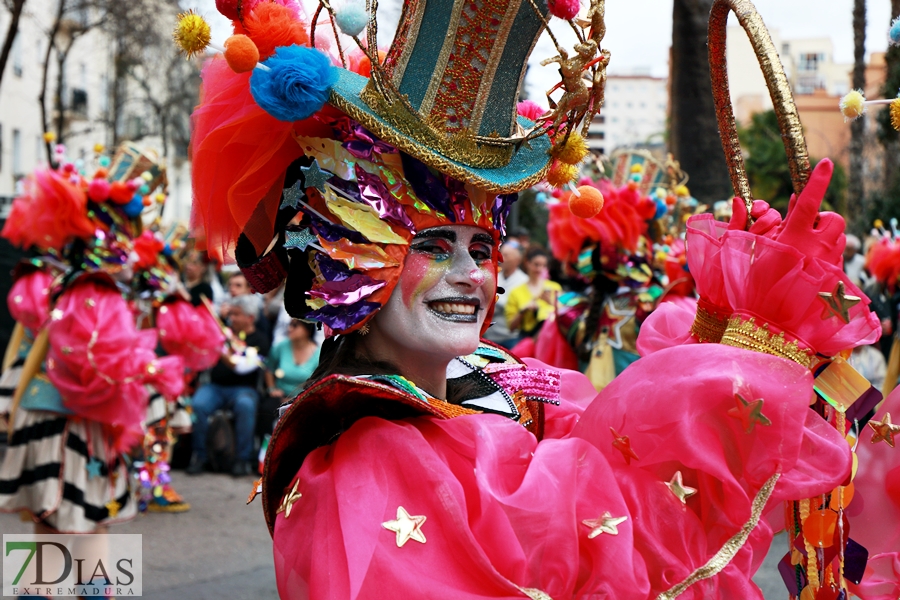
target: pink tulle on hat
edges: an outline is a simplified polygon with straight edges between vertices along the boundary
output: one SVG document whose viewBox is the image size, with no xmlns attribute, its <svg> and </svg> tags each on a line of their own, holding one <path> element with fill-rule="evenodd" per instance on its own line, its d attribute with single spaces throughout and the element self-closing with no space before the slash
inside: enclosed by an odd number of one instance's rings
<svg viewBox="0 0 900 600">
<path fill-rule="evenodd" d="M 18 278 L 13 285 L 7 298 L 10 314 L 15 320 L 34 333 L 40 330 L 44 325 L 49 317 L 49 290 L 53 278 L 47 273 L 41 270 L 35 270 Z"/>
<path fill-rule="evenodd" d="M 23 195 L 15 199 L 9 216 L 0 234 L 13 244 L 25 248 L 35 246 L 43 250 L 60 248 L 77 237 L 87 240 L 93 238 L 95 227 L 88 217 L 86 208 L 87 197 L 84 191 L 71 183 L 60 173 L 50 168 L 36 169 L 25 181 L 25 191 Z"/>
<path fill-rule="evenodd" d="M 64 406 L 83 418 L 104 424 L 114 439 L 115 448 L 124 452 L 143 435 L 141 425 L 144 418 L 148 399 L 147 384 L 156 386 L 165 396 L 179 395 L 183 387 L 183 363 L 179 357 L 156 358 L 156 331 L 136 331 L 132 314 L 120 294 L 111 287 L 90 280 L 76 283 L 58 299 L 48 326 L 50 347 L 47 363 L 47 375 L 62 397 Z"/>
<path fill-rule="evenodd" d="M 193 371 L 200 371 L 211 368 L 218 362 L 224 341 L 224 337 L 220 328 L 208 311 L 202 307 L 195 307 L 185 301 L 180 300 L 160 306 L 157 318 L 157 328 L 163 350 L 172 355 L 177 355 L 183 358 L 185 367 Z"/>
</svg>

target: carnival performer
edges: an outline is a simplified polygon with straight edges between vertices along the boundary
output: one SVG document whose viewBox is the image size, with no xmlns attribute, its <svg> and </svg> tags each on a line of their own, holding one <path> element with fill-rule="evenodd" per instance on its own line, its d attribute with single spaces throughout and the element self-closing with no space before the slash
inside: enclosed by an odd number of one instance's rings
<svg viewBox="0 0 900 600">
<path fill-rule="evenodd" d="M 56 166 L 38 169 L 26 180 L 25 193 L 15 200 L 2 235 L 20 247 L 37 249 L 43 256 L 20 264 L 8 303 L 18 325 L 7 357 L 18 355 L 18 368 L 9 411 L 10 431 L 8 448 L 0 472 L 0 511 L 22 511 L 34 520 L 36 533 L 86 533 L 103 531 L 106 525 L 128 519 L 136 513 L 124 455 L 143 438 L 142 422 L 146 411 L 149 385 L 171 398 L 181 392 L 183 364 L 179 357 L 156 357 L 157 334 L 153 329 L 137 330 L 131 304 L 135 266 L 135 241 L 142 227 L 140 217 L 152 189 L 140 175 L 149 165 L 132 164 L 126 152 L 118 153 L 115 160 L 99 156 L 99 168 L 89 175 L 78 171 L 60 145 L 55 153 Z"/>
<path fill-rule="evenodd" d="M 835 488 L 851 474 L 851 454 L 843 435 L 807 405 L 813 394 L 812 357 L 873 341 L 878 332 L 864 300 L 847 309 L 847 320 L 822 321 L 812 285 L 790 301 L 808 325 L 825 330 L 811 345 L 765 336 L 766 344 L 674 345 L 636 362 L 599 395 L 581 374 L 522 362 L 501 348 L 478 341 L 490 321 L 496 294 L 497 249 L 515 193 L 545 178 L 562 187 L 574 179 L 585 149 L 577 126 L 601 98 L 607 54 L 600 49 L 604 28 L 602 1 L 571 24 L 580 37 L 573 54 L 558 46 L 563 92 L 551 114 L 517 118 L 516 103 L 528 50 L 549 19 L 564 16 L 562 3 L 470 4 L 434 0 L 405 3 L 397 36 L 382 62 L 373 49 L 356 73 L 335 67 L 315 47 L 316 24 L 308 31 L 292 8 L 265 1 L 245 10 L 223 2 L 219 8 L 237 24 L 222 59 L 213 59 L 204 70 L 204 98 L 194 115 L 195 224 L 211 253 L 233 253 L 254 289 L 262 294 L 287 279 L 285 302 L 293 316 L 321 322 L 329 335 L 310 385 L 284 409 L 269 446 L 262 482 L 263 508 L 273 539 L 279 594 L 284 598 L 380 598 L 397 596 L 452 598 L 762 598 L 751 577 L 770 544 L 773 531 L 760 517 L 771 502 L 813 498 Z M 820 267 L 801 236 L 819 234 L 812 213 L 832 235 L 840 218 L 817 210 L 825 191 L 816 186 L 792 207 L 788 265 L 814 269 L 818 283 L 832 289 L 842 275 Z M 376 19 L 323 3 L 322 13 L 346 34 L 376 36 Z M 181 20 L 175 37 L 192 53 L 205 46 L 202 24 L 190 13 Z M 274 36 L 275 17 L 291 24 Z M 776 314 L 766 325 L 788 329 Z M 743 269 L 735 275 L 748 280 L 757 271 Z M 345 58 L 338 35 L 329 42 Z M 742 314 L 735 317 L 742 327 L 754 325 Z"/>
</svg>

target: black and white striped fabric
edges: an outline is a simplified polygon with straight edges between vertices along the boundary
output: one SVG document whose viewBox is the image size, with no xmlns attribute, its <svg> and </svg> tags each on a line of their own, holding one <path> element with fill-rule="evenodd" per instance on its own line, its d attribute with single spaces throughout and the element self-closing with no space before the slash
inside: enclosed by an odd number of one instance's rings
<svg viewBox="0 0 900 600">
<path fill-rule="evenodd" d="M 20 379 L 26 357 L 21 353 L 9 367 L 0 376 L 0 415 L 7 415 L 11 406 L 11 402 L 17 385 Z"/>
<path fill-rule="evenodd" d="M 99 424 L 50 412 L 20 409 L 14 413 L 14 426 L 0 471 L 0 512 L 27 512 L 35 520 L 64 533 L 90 533 L 99 526 L 128 520 L 137 514 L 137 506 L 131 494 L 127 466 L 119 455 L 107 456 L 102 428 Z M 87 465 L 93 459 L 99 462 L 99 475 L 91 476 Z M 110 500 L 115 500 L 119 507 L 114 517 L 110 513 Z"/>
</svg>

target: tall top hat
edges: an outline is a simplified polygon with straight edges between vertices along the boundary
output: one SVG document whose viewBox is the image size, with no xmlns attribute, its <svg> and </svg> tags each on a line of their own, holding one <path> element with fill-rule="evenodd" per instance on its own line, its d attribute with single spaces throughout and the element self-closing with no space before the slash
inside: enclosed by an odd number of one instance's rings
<svg viewBox="0 0 900 600">
<path fill-rule="evenodd" d="M 546 0 L 493 0 L 474 2 L 470 0 L 405 0 L 397 33 L 381 68 L 373 68 L 371 80 L 343 69 L 329 101 L 383 138 L 435 168 L 461 180 L 474 182 L 492 191 L 504 192 L 531 186 L 542 178 L 550 161 L 548 136 L 542 135 L 525 144 L 525 129 L 535 126 L 523 119 L 517 122 L 516 105 L 530 54 L 548 16 Z"/>
</svg>

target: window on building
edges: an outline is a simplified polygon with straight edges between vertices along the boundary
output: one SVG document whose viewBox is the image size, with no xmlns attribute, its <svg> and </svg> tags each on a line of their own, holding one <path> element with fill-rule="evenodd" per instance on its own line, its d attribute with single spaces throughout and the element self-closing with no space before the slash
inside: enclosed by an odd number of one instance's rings
<svg viewBox="0 0 900 600">
<path fill-rule="evenodd" d="M 18 77 L 22 77 L 24 65 L 23 62 L 22 39 L 22 35 L 16 35 L 11 49 L 13 70 L 13 74 Z"/>
<path fill-rule="evenodd" d="M 799 71 L 817 71 L 820 66 L 825 62 L 825 55 L 822 53 L 801 53 L 799 57 L 798 68 Z"/>
<path fill-rule="evenodd" d="M 605 149 L 602 147 L 599 148 L 599 153 L 601 154 L 605 154 Z"/>
<path fill-rule="evenodd" d="M 72 98 L 70 108 L 72 112 L 78 115 L 85 116 L 87 115 L 88 103 L 88 97 L 87 93 L 84 89 L 74 88 L 72 91 Z"/>
<path fill-rule="evenodd" d="M 18 177 L 23 175 L 22 154 L 22 138 L 20 130 L 16 129 L 12 129 L 12 168 L 14 177 Z"/>
</svg>

